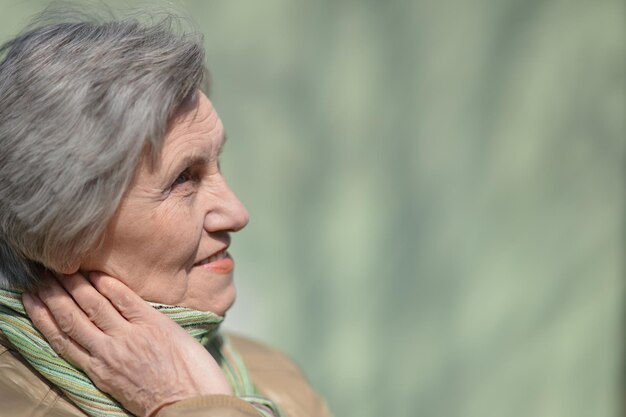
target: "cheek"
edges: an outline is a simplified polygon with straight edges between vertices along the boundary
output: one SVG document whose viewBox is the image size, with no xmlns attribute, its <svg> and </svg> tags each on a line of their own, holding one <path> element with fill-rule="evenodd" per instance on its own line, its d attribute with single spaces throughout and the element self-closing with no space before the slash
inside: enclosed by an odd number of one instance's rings
<svg viewBox="0 0 626 417">
<path fill-rule="evenodd" d="M 196 256 L 201 233 L 201 223 L 198 227 L 198 222 L 194 221 L 194 217 L 189 210 L 180 210 L 178 211 L 169 211 L 160 215 L 151 216 L 145 230 L 137 238 L 136 243 L 146 245 L 149 249 L 149 256 L 158 264 L 162 264 L 167 263 L 168 269 L 172 268 L 180 268 L 191 266 Z"/>
<path fill-rule="evenodd" d="M 125 201 L 121 204 L 117 214 L 108 227 L 102 247 L 81 263 L 81 268 L 85 270 L 100 270 L 120 279 L 141 295 L 158 301 L 158 297 L 153 296 L 155 291 L 162 296 L 166 285 L 172 282 L 172 278 L 186 276 L 197 259 L 200 242 L 203 235 L 204 216 L 195 198 L 156 201 L 140 196 Z"/>
</svg>

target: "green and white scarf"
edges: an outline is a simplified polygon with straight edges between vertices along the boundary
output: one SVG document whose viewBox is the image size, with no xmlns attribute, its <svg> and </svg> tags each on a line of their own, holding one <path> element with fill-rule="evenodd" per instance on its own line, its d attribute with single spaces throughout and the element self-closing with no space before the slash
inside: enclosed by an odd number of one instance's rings
<svg viewBox="0 0 626 417">
<path fill-rule="evenodd" d="M 24 359 L 46 379 L 61 390 L 74 404 L 90 416 L 96 417 L 133 416 L 110 396 L 97 388 L 84 372 L 69 363 L 57 354 L 27 316 L 21 301 L 21 292 L 0 288 L 0 338 L 6 339 Z M 182 327 L 211 353 L 218 362 L 231 386 L 234 395 L 246 401 L 256 408 L 262 417 L 276 417 L 281 416 L 280 410 L 273 402 L 259 395 L 241 358 L 226 338 L 217 331 L 224 318 L 211 312 L 204 312 L 182 307 L 151 303 L 152 306 L 170 318 Z"/>
</svg>

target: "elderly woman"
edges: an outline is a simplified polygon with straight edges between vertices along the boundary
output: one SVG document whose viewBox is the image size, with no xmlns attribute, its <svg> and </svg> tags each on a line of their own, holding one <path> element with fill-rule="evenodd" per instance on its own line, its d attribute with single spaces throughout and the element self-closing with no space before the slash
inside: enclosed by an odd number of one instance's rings
<svg viewBox="0 0 626 417">
<path fill-rule="evenodd" d="M 224 181 L 218 160 L 225 141 L 223 125 L 205 92 L 204 52 L 198 35 L 173 33 L 170 18 L 149 26 L 130 19 L 95 23 L 86 21 L 38 25 L 1 47 L 0 76 L 0 377 L 0 416 L 175 416 L 232 417 L 265 416 L 320 417 L 328 415 L 324 402 L 312 391 L 298 368 L 281 353 L 249 340 L 221 334 L 217 328 L 236 297 L 233 279 L 234 260 L 229 253 L 230 236 L 248 223 L 248 213 Z"/>
</svg>

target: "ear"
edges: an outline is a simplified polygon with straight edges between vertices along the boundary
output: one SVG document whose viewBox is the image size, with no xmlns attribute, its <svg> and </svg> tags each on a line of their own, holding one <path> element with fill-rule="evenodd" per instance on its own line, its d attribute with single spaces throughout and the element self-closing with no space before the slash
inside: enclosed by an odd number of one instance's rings
<svg viewBox="0 0 626 417">
<path fill-rule="evenodd" d="M 68 275 L 73 274 L 78 272 L 80 267 L 80 261 L 69 261 L 71 262 L 66 262 L 57 266 L 59 267 L 54 269 L 58 270 L 56 271 L 63 274 Z"/>
</svg>

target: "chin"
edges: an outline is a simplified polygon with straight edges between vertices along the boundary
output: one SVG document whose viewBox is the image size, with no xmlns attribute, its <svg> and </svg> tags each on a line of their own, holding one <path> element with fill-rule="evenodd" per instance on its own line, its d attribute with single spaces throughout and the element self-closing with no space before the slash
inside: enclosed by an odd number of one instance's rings
<svg viewBox="0 0 626 417">
<path fill-rule="evenodd" d="M 216 307 L 215 313 L 221 315 L 221 316 L 225 316 L 228 310 L 232 307 L 236 300 L 236 290 L 234 286 L 230 286 L 228 293 L 228 297 L 224 299 L 224 303 L 222 306 Z"/>
<path fill-rule="evenodd" d="M 218 292 L 212 292 L 207 298 L 197 298 L 183 304 L 184 306 L 202 311 L 209 311 L 219 315 L 224 316 L 234 303 L 236 298 L 236 290 L 233 284 L 223 289 Z"/>
</svg>

